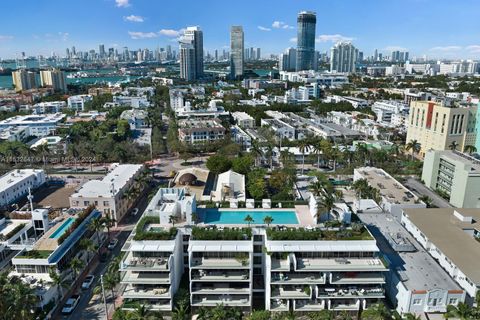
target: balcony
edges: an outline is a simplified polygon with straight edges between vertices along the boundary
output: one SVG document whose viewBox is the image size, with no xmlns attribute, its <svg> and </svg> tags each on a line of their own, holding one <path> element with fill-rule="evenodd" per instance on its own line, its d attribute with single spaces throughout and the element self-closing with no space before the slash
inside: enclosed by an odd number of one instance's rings
<svg viewBox="0 0 480 320">
<path fill-rule="evenodd" d="M 141 306 L 143 304 L 147 306 L 149 310 L 156 311 L 171 311 L 172 307 L 171 300 L 158 300 L 148 299 L 148 301 L 142 300 L 140 297 L 137 301 L 134 297 L 131 301 L 127 301 L 122 305 L 122 309 L 127 310 L 135 310 L 140 302 Z"/>
<path fill-rule="evenodd" d="M 326 304 L 325 300 L 295 300 L 294 303 L 294 310 L 297 311 L 318 311 L 322 310 L 326 308 Z"/>
<path fill-rule="evenodd" d="M 136 257 L 132 257 L 131 254 L 128 254 L 125 260 L 122 261 L 120 268 L 121 270 L 144 271 L 169 271 L 168 258 L 159 257 L 159 258 Z"/>
<path fill-rule="evenodd" d="M 198 270 L 198 272 L 192 272 L 191 281 L 197 281 L 214 282 L 218 281 L 223 282 L 245 282 L 249 281 L 249 272 L 241 271 L 218 271 Z"/>
<path fill-rule="evenodd" d="M 273 299 L 292 299 L 290 298 L 297 299 L 309 299 L 311 296 L 311 291 L 309 286 L 301 287 L 296 286 L 290 287 L 291 286 L 283 287 L 276 287 L 272 286 L 271 297 Z"/>
<path fill-rule="evenodd" d="M 191 268 L 213 268 L 218 269 L 222 268 L 229 269 L 250 269 L 250 263 L 249 259 L 241 261 L 234 258 L 192 258 L 191 263 Z"/>
<path fill-rule="evenodd" d="M 289 258 L 285 259 L 280 259 L 272 258 L 271 261 L 271 270 L 274 271 L 290 271 L 290 260 Z"/>
<path fill-rule="evenodd" d="M 219 295 L 230 294 L 249 294 L 251 290 L 250 289 L 248 285 L 248 283 L 246 287 L 236 287 L 225 284 L 224 284 L 219 283 L 212 286 L 193 285 L 192 289 L 192 294 L 215 294 Z"/>
<path fill-rule="evenodd" d="M 386 271 L 388 270 L 379 258 L 337 258 L 333 259 L 311 258 L 297 258 L 296 271 Z"/>
<path fill-rule="evenodd" d="M 131 285 L 127 285 L 123 293 L 123 298 L 128 299 L 126 298 L 139 299 L 171 299 L 171 294 L 169 288 L 165 287 L 140 286 Z"/>
<path fill-rule="evenodd" d="M 381 284 L 385 283 L 385 278 L 382 273 L 365 273 L 347 272 L 345 273 L 335 273 L 330 275 L 330 280 L 329 280 L 331 284 Z"/>
<path fill-rule="evenodd" d="M 359 289 L 353 288 L 343 289 L 327 288 L 323 288 L 318 290 L 317 295 L 318 298 L 328 298 L 332 299 L 339 298 L 361 298 L 384 298 L 385 294 L 384 289 L 380 288 Z"/>
<path fill-rule="evenodd" d="M 325 276 L 321 273 L 272 273 L 272 278 L 271 283 L 274 284 L 325 284 L 326 282 Z"/>
<path fill-rule="evenodd" d="M 138 284 L 170 284 L 170 274 L 161 272 L 155 273 L 137 272 L 127 271 L 124 276 L 121 282 L 123 283 Z"/>
<path fill-rule="evenodd" d="M 359 310 L 360 306 L 360 300 L 339 300 L 333 301 L 329 300 L 328 305 L 329 305 L 329 309 L 335 311 L 354 311 Z"/>
<path fill-rule="evenodd" d="M 271 311 L 280 312 L 284 312 L 289 311 L 289 304 L 290 304 L 289 300 L 275 299 L 271 301 L 270 308 Z"/>
<path fill-rule="evenodd" d="M 192 306 L 197 307 L 203 307 L 201 306 L 210 307 L 214 307 L 220 304 L 230 307 L 250 307 L 251 302 L 248 296 L 231 296 L 227 295 L 215 296 L 210 296 L 199 298 L 193 298 L 192 302 Z"/>
</svg>

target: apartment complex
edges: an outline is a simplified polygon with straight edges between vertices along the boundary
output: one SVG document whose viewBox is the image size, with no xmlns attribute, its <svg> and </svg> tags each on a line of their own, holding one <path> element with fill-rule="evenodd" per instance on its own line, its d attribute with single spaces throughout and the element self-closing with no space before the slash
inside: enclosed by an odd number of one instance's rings
<svg viewBox="0 0 480 320">
<path fill-rule="evenodd" d="M 237 122 L 235 123 L 242 128 L 246 129 L 249 128 L 254 128 L 255 126 L 255 119 L 248 114 L 244 112 L 240 112 L 236 111 L 238 112 L 233 112 L 232 115 L 233 119 Z"/>
<path fill-rule="evenodd" d="M 0 177 L 0 206 L 6 206 L 27 195 L 30 189 L 33 190 L 41 186 L 46 182 L 46 178 L 44 170 L 36 169 L 16 169 L 8 172 Z"/>
<path fill-rule="evenodd" d="M 468 294 L 468 302 L 472 303 L 480 287 L 480 245 L 478 240 L 480 237 L 480 210 L 476 209 L 444 208 L 437 208 L 433 209 L 409 209 L 405 210 L 402 216 L 402 224 L 429 253 Z"/>
<path fill-rule="evenodd" d="M 475 145 L 476 134 L 475 127 L 476 107 L 447 107 L 435 102 L 423 101 L 416 101 L 411 102 L 409 115 L 407 137 L 406 141 L 417 140 L 421 146 L 420 156 L 424 156 L 427 150 L 445 150 L 449 149 L 452 143 L 457 145 L 456 150 L 464 150 L 465 146 L 470 145 Z"/>
<path fill-rule="evenodd" d="M 425 155 L 422 173 L 422 179 L 428 187 L 434 190 L 438 190 L 448 195 L 449 201 L 453 206 L 461 208 L 480 208 L 480 195 L 478 191 L 480 188 L 480 161 L 472 156 L 456 151 L 442 151 L 428 150 Z"/>
<path fill-rule="evenodd" d="M 225 135 L 226 129 L 222 125 L 220 120 L 216 119 L 210 119 L 208 120 L 183 120 L 178 122 L 178 128 L 179 140 L 186 143 L 190 144 L 207 143 L 212 142 L 223 139 Z"/>
<path fill-rule="evenodd" d="M 14 85 L 17 92 L 27 90 L 33 89 L 37 87 L 36 80 L 36 76 L 35 72 L 28 71 L 24 69 L 20 69 L 20 70 L 12 72 L 12 76 L 13 84 Z"/>
<path fill-rule="evenodd" d="M 67 100 L 68 108 L 73 110 L 80 111 L 84 111 L 85 107 L 85 103 L 93 100 L 93 96 L 89 95 L 76 95 L 74 96 L 70 96 Z"/>
<path fill-rule="evenodd" d="M 102 180 L 91 180 L 82 185 L 76 192 L 69 197 L 70 208 L 86 208 L 93 205 L 105 215 L 109 215 L 118 223 L 125 215 L 133 204 L 133 198 L 126 195 L 135 190 L 141 193 L 144 187 L 136 180 L 143 172 L 143 165 L 125 164 L 123 165 L 118 165 L 111 170 Z"/>
<path fill-rule="evenodd" d="M 55 70 L 41 70 L 40 73 L 40 77 L 41 85 L 47 87 L 51 87 L 54 91 L 67 92 L 67 87 L 66 76 L 65 72 L 57 69 L 53 69 Z"/>
<path fill-rule="evenodd" d="M 9 129 L 17 127 L 24 127 L 28 128 L 28 135 L 33 136 L 41 137 L 49 135 L 52 133 L 54 133 L 60 122 L 65 118 L 65 114 L 59 113 L 54 114 L 34 115 L 16 116 L 0 121 L 0 129 Z"/>
</svg>

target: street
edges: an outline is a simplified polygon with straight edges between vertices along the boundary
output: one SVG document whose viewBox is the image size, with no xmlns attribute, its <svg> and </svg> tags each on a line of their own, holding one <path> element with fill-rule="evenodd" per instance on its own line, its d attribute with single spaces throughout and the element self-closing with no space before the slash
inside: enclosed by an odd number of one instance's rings
<svg viewBox="0 0 480 320">
<path fill-rule="evenodd" d="M 446 200 L 440 196 L 436 193 L 429 189 L 423 184 L 417 180 L 413 178 L 409 177 L 405 183 L 405 186 L 418 196 L 420 196 L 425 195 L 432 199 L 432 204 L 437 207 L 440 208 L 445 208 L 452 207 L 452 205 Z"/>
</svg>

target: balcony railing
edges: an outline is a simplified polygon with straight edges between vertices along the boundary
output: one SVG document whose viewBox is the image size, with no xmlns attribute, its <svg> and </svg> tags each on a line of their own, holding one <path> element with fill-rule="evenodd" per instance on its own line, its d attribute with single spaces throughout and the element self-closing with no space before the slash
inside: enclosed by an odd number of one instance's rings
<svg viewBox="0 0 480 320">
<path fill-rule="evenodd" d="M 209 287 L 199 285 L 193 286 L 192 290 L 192 294 L 249 294 L 251 290 L 250 289 L 249 287 L 233 287 L 226 284 L 217 284 L 219 285 L 211 286 L 207 286 Z"/>
<path fill-rule="evenodd" d="M 325 284 L 326 280 L 324 275 L 320 273 L 272 273 L 271 282 L 273 284 Z"/>
<path fill-rule="evenodd" d="M 131 258 L 129 254 L 126 259 L 122 262 L 121 267 L 122 270 L 152 270 L 169 271 L 168 258 L 143 258 L 139 257 L 139 258 L 132 257 Z"/>
<path fill-rule="evenodd" d="M 191 261 L 191 268 L 213 268 L 217 269 L 222 268 L 231 269 L 229 268 L 236 269 L 241 269 L 250 268 L 250 263 L 249 259 L 241 261 L 234 258 L 193 258 Z"/>
<path fill-rule="evenodd" d="M 222 304 L 225 306 L 250 307 L 251 302 L 247 296 L 243 297 L 235 296 L 217 296 L 219 297 L 211 296 L 207 296 L 209 297 L 204 297 L 192 300 L 192 306 L 198 307 L 203 306 L 217 306 L 218 304 Z"/>
<path fill-rule="evenodd" d="M 380 273 L 358 273 L 353 272 L 349 273 L 336 273 L 330 275 L 330 284 L 364 284 L 375 283 L 373 284 L 381 283 L 385 283 L 385 277 Z"/>
<path fill-rule="evenodd" d="M 338 258 L 334 259 L 310 258 L 297 258 L 296 270 L 301 271 L 370 271 L 384 271 L 388 270 L 379 258 Z"/>
<path fill-rule="evenodd" d="M 295 300 L 294 303 L 294 310 L 299 311 L 317 311 L 322 310 L 326 308 L 326 304 L 325 300 L 318 300 L 314 301 L 308 300 Z"/>
<path fill-rule="evenodd" d="M 356 297 L 369 298 L 369 297 L 374 298 L 382 298 L 385 294 L 384 289 L 380 288 L 364 289 L 342 289 L 326 288 L 324 289 L 319 289 L 317 293 L 317 298 L 341 298 L 352 297 L 352 298 Z"/>
<path fill-rule="evenodd" d="M 219 281 L 223 282 L 240 281 L 249 281 L 249 273 L 242 271 L 218 271 L 198 270 L 198 272 L 192 272 L 191 281 Z"/>
<path fill-rule="evenodd" d="M 311 297 L 311 292 L 306 291 L 304 287 L 282 287 L 278 288 L 274 287 L 272 290 L 271 294 L 271 298 L 274 299 L 280 299 L 284 298 L 288 299 L 290 298 L 307 299 Z"/>
<path fill-rule="evenodd" d="M 160 272 L 156 273 L 137 272 L 127 271 L 123 277 L 122 280 L 123 283 L 142 284 L 170 284 L 170 273 L 164 273 Z"/>
<path fill-rule="evenodd" d="M 127 285 L 123 293 L 123 298 L 128 298 L 141 299 L 139 298 L 148 299 L 171 299 L 171 293 L 169 288 L 163 287 L 147 287 Z"/>
</svg>

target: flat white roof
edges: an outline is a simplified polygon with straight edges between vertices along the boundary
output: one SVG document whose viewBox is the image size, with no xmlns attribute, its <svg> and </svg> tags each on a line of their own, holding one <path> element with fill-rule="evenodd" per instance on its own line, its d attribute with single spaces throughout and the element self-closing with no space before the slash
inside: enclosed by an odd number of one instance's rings
<svg viewBox="0 0 480 320">
<path fill-rule="evenodd" d="M 91 180 L 87 182 L 74 194 L 70 197 L 100 197 L 98 196 L 107 197 L 111 197 L 119 191 L 126 184 L 128 180 L 138 172 L 144 165 L 126 164 L 123 165 L 119 165 L 109 173 L 101 180 Z"/>
<path fill-rule="evenodd" d="M 16 116 L 0 121 L 0 126 L 15 125 L 28 125 L 43 124 L 48 123 L 55 124 L 63 119 L 66 115 L 62 113 L 58 113 L 54 114 L 32 115 Z"/>
<path fill-rule="evenodd" d="M 134 251 L 155 252 L 173 252 L 175 248 L 175 240 L 161 240 L 157 241 L 153 240 L 144 240 L 142 241 L 132 241 L 132 244 L 129 250 L 130 251 Z"/>
<path fill-rule="evenodd" d="M 194 240 L 190 240 L 188 251 L 199 252 L 253 252 L 253 242 L 249 240 L 247 241 L 210 241 Z"/>
<path fill-rule="evenodd" d="M 275 240 L 275 241 L 266 241 L 266 247 L 269 252 L 378 252 L 379 250 L 375 240 L 355 240 L 337 241 L 333 240 L 303 241 L 285 241 Z"/>
<path fill-rule="evenodd" d="M 4 191 L 11 186 L 40 173 L 44 171 L 40 169 L 22 169 L 20 170 L 13 170 L 8 172 L 0 177 L 0 192 Z"/>
</svg>

